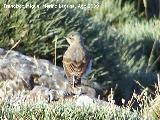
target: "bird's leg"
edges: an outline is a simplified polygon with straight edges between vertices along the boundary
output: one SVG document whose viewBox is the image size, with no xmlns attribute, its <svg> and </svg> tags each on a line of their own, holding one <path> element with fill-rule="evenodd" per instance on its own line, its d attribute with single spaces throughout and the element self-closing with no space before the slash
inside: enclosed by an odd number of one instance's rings
<svg viewBox="0 0 160 120">
<path fill-rule="evenodd" d="M 73 76 L 73 82 L 72 80 L 73 84 L 73 89 L 75 85 L 75 76 Z"/>
</svg>

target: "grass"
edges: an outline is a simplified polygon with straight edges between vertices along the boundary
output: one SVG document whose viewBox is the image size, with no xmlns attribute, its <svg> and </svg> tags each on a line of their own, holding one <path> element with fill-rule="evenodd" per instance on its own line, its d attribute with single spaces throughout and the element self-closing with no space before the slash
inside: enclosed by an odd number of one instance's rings
<svg viewBox="0 0 160 120">
<path fill-rule="evenodd" d="M 106 102 L 98 100 L 94 100 L 94 104 L 93 104 L 89 106 L 77 106 L 74 101 L 59 101 L 55 102 L 47 103 L 43 101 L 31 102 L 23 102 L 22 98 L 21 100 L 20 98 L 22 97 L 16 97 L 17 95 L 14 96 L 17 98 L 12 97 L 10 102 L 6 98 L 6 102 L 1 102 L 0 107 L 0 119 L 13 120 L 44 120 L 94 120 L 148 120 L 152 119 L 154 120 L 158 120 L 160 116 L 159 115 L 160 110 L 159 107 L 160 100 L 159 91 L 159 89 L 160 91 L 159 84 L 155 86 L 156 88 L 155 94 L 156 96 L 154 100 L 150 95 L 149 89 L 146 88 L 141 94 L 139 94 L 133 93 L 132 97 L 128 102 L 123 99 L 122 101 L 123 105 L 121 107 L 116 105 L 115 105 L 113 97 Z M 137 109 L 134 109 L 133 106 L 134 103 L 137 103 Z"/>
<path fill-rule="evenodd" d="M 132 112 L 124 108 L 118 109 L 117 110 L 113 107 L 101 105 L 96 105 L 83 107 L 79 107 L 72 103 L 63 103 L 65 104 L 59 103 L 46 104 L 42 103 L 37 103 L 35 104 L 25 105 L 21 106 L 18 110 L 11 105 L 1 105 L 0 112 L 1 110 L 0 118 L 5 119 L 10 119 L 19 120 L 19 119 L 23 120 L 27 119 L 28 120 L 106 120 L 104 119 L 112 120 L 110 119 L 119 120 L 121 119 L 126 120 L 140 120 L 140 118 L 137 112 Z"/>
<path fill-rule="evenodd" d="M 135 92 L 132 97 L 132 98 L 128 103 L 123 105 L 120 107 L 116 106 L 112 101 L 112 99 L 110 102 L 106 103 L 98 100 L 95 104 L 93 104 L 90 106 L 76 106 L 76 104 L 72 101 L 60 101 L 48 103 L 40 101 L 34 103 L 30 103 L 26 102 L 21 104 L 16 104 L 16 101 L 15 103 L 5 102 L 0 104 L 0 117 L 1 119 L 12 120 L 107 120 L 151 120 L 149 119 L 158 120 L 160 116 L 159 115 L 160 110 L 159 107 L 160 97 L 157 93 L 157 97 L 153 100 L 149 95 L 147 89 L 144 92 L 139 95 L 138 96 Z M 132 108 L 132 105 L 136 102 L 138 102 L 139 108 L 138 110 Z M 123 100 L 123 103 L 125 103 L 125 100 Z"/>
</svg>

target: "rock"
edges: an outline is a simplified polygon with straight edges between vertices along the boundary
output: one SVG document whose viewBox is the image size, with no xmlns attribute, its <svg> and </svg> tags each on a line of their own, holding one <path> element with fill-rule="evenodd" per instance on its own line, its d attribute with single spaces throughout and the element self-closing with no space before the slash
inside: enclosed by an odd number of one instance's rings
<svg viewBox="0 0 160 120">
<path fill-rule="evenodd" d="M 77 106 L 90 106 L 94 104 L 94 99 L 93 99 L 86 95 L 82 95 L 78 97 L 75 103 L 76 103 Z"/>
<path fill-rule="evenodd" d="M 12 51 L 5 51 L 4 49 L 0 48 L 0 81 L 6 81 L 10 82 L 9 85 L 13 86 L 11 81 L 16 81 L 18 80 L 17 84 L 22 83 L 24 83 L 20 85 L 27 89 L 34 89 L 32 88 L 36 85 L 42 85 L 51 88 L 62 88 L 61 84 L 66 84 L 67 81 L 64 76 L 65 76 L 65 74 L 62 68 L 54 65 L 48 61 L 46 60 L 41 59 L 37 59 L 18 53 L 20 52 Z M 15 89 L 19 89 L 18 85 L 17 87 L 13 87 L 14 91 L 18 91 Z"/>
<path fill-rule="evenodd" d="M 46 87 L 39 86 L 35 86 L 29 93 L 26 97 L 26 101 L 29 102 L 34 102 L 41 101 L 49 103 L 50 102 L 54 99 L 55 100 L 59 99 L 55 97 L 57 97 L 56 92 L 57 91 L 53 91 Z"/>
<path fill-rule="evenodd" d="M 72 88 L 65 76 L 65 72 L 64 72 L 63 68 L 54 65 L 50 62 L 47 60 L 41 59 L 37 59 L 32 57 L 26 56 L 20 53 L 15 51 L 9 50 L 8 51 L 1 48 L 0 49 L 0 82 L 4 82 L 2 87 L 0 90 L 1 94 L 0 97 L 12 96 L 17 94 L 20 91 L 26 90 L 29 91 L 27 99 L 32 98 L 34 102 L 38 97 L 42 98 L 46 101 L 50 102 L 51 101 L 57 100 L 63 97 L 68 99 L 68 95 L 72 96 L 73 95 L 87 94 L 89 97 L 96 97 L 98 92 L 96 88 L 100 89 L 100 85 L 99 87 L 96 82 L 88 82 L 84 80 L 82 80 L 82 85 L 79 87 Z"/>
</svg>

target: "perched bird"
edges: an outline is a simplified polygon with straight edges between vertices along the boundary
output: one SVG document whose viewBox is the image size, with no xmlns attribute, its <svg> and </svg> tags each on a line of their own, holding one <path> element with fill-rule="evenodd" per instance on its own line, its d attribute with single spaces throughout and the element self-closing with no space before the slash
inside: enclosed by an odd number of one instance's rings
<svg viewBox="0 0 160 120">
<path fill-rule="evenodd" d="M 82 37 L 79 32 L 71 32 L 65 37 L 69 45 L 68 49 L 66 51 L 63 56 L 63 66 L 66 73 L 68 79 L 71 85 L 73 85 L 73 87 L 77 86 L 81 84 L 81 78 L 87 74 L 91 71 L 91 68 L 92 62 L 88 53 L 84 46 L 83 40 Z"/>
</svg>

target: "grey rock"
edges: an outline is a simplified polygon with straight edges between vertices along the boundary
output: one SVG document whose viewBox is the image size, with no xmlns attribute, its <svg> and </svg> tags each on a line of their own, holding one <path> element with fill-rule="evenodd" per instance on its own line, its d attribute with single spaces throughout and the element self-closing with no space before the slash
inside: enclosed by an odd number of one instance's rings
<svg viewBox="0 0 160 120">
<path fill-rule="evenodd" d="M 96 89 L 94 88 L 100 89 L 100 86 L 95 82 L 87 82 L 86 80 L 82 80 L 82 84 L 79 89 L 78 87 L 74 88 L 69 84 L 67 79 L 66 79 L 64 70 L 61 67 L 53 65 L 52 63 L 47 60 L 41 59 L 37 59 L 34 57 L 27 56 L 15 51 L 11 50 L 5 50 L 1 48 L 0 49 L 0 82 L 4 82 L 2 88 L 0 89 L 1 95 L 1 99 L 2 97 L 7 95 L 11 96 L 16 94 L 20 91 L 24 90 L 28 90 L 30 95 L 30 96 L 37 91 L 39 91 L 39 94 L 44 97 L 48 96 L 50 97 L 45 99 L 49 99 L 52 101 L 53 99 L 57 100 L 63 96 L 64 98 L 69 95 L 76 95 L 85 94 L 91 97 L 96 97 L 97 93 Z"/>
</svg>

